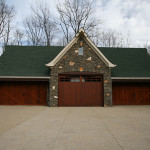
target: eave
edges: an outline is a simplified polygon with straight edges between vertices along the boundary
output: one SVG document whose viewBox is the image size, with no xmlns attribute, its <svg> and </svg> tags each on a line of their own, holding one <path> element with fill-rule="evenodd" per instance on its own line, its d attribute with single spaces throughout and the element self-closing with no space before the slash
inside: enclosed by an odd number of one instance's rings
<svg viewBox="0 0 150 150">
<path fill-rule="evenodd" d="M 30 76 L 0 76 L 0 81 L 49 81 L 50 77 L 44 77 Z"/>
<path fill-rule="evenodd" d="M 115 82 L 150 82 L 150 77 L 111 77 L 112 81 Z"/>
</svg>

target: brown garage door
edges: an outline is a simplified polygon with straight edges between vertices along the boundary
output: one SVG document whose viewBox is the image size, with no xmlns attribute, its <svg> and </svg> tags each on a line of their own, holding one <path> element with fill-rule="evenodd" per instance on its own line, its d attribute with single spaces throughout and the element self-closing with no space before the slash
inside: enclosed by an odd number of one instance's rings
<svg viewBox="0 0 150 150">
<path fill-rule="evenodd" d="M 103 104 L 102 80 L 102 76 L 92 75 L 60 75 L 59 78 L 59 106 L 102 106 Z"/>
<path fill-rule="evenodd" d="M 150 105 L 150 83 L 113 83 L 113 104 L 116 105 Z"/>
<path fill-rule="evenodd" d="M 4 82 L 0 82 L 0 105 L 46 105 L 47 101 L 47 82 L 39 81 L 23 81 L 25 82 L 19 81 L 6 81 Z"/>
</svg>

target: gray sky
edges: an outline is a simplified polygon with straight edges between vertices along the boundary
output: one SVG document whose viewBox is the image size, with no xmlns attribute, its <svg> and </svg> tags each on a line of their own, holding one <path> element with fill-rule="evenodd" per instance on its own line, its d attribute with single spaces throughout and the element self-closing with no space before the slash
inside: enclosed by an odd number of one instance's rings
<svg viewBox="0 0 150 150">
<path fill-rule="evenodd" d="M 120 31 L 121 32 L 125 33 L 125 34 L 129 32 L 130 36 L 134 43 L 139 44 L 144 43 L 148 40 L 150 45 L 150 0 L 101 0 L 103 1 L 99 0 L 96 2 L 98 3 L 97 8 L 97 14 L 103 19 L 105 24 L 107 28 L 116 29 Z"/>
<path fill-rule="evenodd" d="M 101 26 L 102 29 L 109 29 L 116 30 L 123 33 L 125 35 L 129 34 L 133 44 L 137 45 L 141 45 L 147 42 L 148 42 L 150 46 L 150 0 L 96 0 L 95 7 L 95 15 L 103 21 L 103 23 Z M 7 0 L 8 3 L 14 5 L 16 9 L 16 18 L 15 16 L 14 22 L 18 24 L 21 28 L 22 26 L 22 21 L 25 16 L 29 14 L 30 14 L 30 5 L 34 5 L 37 0 Z M 49 4 L 50 9 L 54 16 L 58 15 L 56 10 L 55 7 L 55 2 L 57 2 L 57 0 L 42 0 Z"/>
</svg>

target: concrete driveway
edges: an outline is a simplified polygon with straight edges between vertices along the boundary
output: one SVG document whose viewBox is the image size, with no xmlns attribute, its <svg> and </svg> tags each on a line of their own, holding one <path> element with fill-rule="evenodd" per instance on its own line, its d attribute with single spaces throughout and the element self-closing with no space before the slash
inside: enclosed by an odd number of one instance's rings
<svg viewBox="0 0 150 150">
<path fill-rule="evenodd" d="M 52 108 L 40 106 L 0 106 L 0 150 L 150 150 L 150 106 L 129 106 L 101 107 L 62 107 Z"/>
</svg>

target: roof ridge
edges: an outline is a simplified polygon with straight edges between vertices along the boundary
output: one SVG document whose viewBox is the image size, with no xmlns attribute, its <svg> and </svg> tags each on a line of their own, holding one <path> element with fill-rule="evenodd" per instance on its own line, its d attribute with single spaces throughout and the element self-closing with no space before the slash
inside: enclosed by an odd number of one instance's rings
<svg viewBox="0 0 150 150">
<path fill-rule="evenodd" d="M 116 49 L 148 49 L 146 48 L 141 48 L 129 47 L 130 48 L 122 47 L 97 47 L 99 48 L 103 48 Z"/>
<path fill-rule="evenodd" d="M 64 46 L 54 46 L 56 45 L 48 46 L 39 46 L 27 45 L 7 45 L 4 47 L 66 47 Z"/>
</svg>

